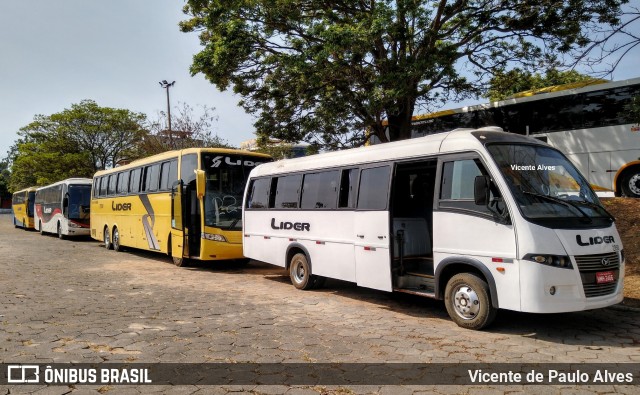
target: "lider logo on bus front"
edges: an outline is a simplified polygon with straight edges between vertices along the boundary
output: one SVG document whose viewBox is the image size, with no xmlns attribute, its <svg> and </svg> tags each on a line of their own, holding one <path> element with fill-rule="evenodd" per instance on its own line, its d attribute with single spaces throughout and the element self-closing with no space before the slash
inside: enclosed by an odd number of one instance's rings
<svg viewBox="0 0 640 395">
<path fill-rule="evenodd" d="M 229 157 L 218 156 L 213 159 L 213 162 L 211 166 L 210 167 L 215 168 L 219 167 L 222 162 L 223 157 L 226 165 L 237 166 L 243 165 L 249 167 L 253 167 L 257 165 L 255 162 L 247 160 L 243 161 L 241 159 L 233 160 Z"/>
<path fill-rule="evenodd" d="M 290 230 L 292 229 L 296 231 L 310 231 L 310 224 L 305 222 L 294 222 L 296 223 L 288 222 L 280 222 L 277 225 L 275 218 L 271 218 L 271 225 L 272 229 L 281 230 Z"/>
<path fill-rule="evenodd" d="M 588 240 L 583 241 L 581 237 L 581 235 L 576 235 L 576 240 L 577 244 L 581 246 L 585 246 L 603 244 L 610 244 L 615 242 L 614 238 L 613 236 L 609 236 L 599 237 L 601 236 L 593 237 L 589 237 Z"/>
</svg>

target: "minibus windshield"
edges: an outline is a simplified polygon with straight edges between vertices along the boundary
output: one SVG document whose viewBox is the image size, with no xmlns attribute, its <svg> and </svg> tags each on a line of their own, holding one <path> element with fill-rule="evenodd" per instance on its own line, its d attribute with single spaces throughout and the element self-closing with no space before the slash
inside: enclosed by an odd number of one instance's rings
<svg viewBox="0 0 640 395">
<path fill-rule="evenodd" d="M 603 207 L 588 183 L 571 162 L 560 152 L 550 147 L 534 145 L 514 144 L 494 144 L 486 147 L 498 166 L 512 193 L 523 215 L 527 218 L 533 220 L 560 220 L 565 221 L 570 218 L 575 220 L 564 224 L 570 226 L 574 223 L 593 224 L 594 220 L 601 223 L 604 219 L 608 222 L 614 220 Z"/>
<path fill-rule="evenodd" d="M 227 230 L 237 230 L 241 229 L 242 200 L 246 181 L 251 170 L 256 166 L 269 160 L 268 158 L 208 153 L 202 155 L 202 162 L 206 177 L 206 187 L 204 200 L 205 220 L 205 226 L 217 227 Z"/>
</svg>

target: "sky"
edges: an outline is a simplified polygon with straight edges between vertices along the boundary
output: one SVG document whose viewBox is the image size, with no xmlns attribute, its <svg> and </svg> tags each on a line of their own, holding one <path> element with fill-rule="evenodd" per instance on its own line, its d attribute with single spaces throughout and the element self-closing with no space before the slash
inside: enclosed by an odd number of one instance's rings
<svg viewBox="0 0 640 395">
<path fill-rule="evenodd" d="M 196 33 L 181 33 L 177 24 L 188 17 L 182 13 L 183 0 L 0 0 L 0 158 L 5 157 L 8 150 L 18 137 L 16 132 L 31 122 L 36 114 L 51 115 L 85 99 L 93 99 L 99 106 L 122 108 L 144 113 L 150 118 L 155 118 L 158 111 L 166 110 L 166 92 L 157 83 L 162 80 L 177 81 L 170 91 L 172 107 L 183 101 L 194 107 L 202 105 L 215 108 L 218 119 L 214 131 L 221 138 L 236 146 L 245 140 L 253 138 L 253 118 L 237 105 L 240 98 L 229 91 L 221 92 L 201 75 L 191 76 L 189 70 L 193 55 L 200 51 L 201 47 Z M 614 74 L 615 80 L 640 77 L 640 46 L 625 58 Z M 480 99 L 448 104 L 447 109 L 484 102 Z"/>
</svg>

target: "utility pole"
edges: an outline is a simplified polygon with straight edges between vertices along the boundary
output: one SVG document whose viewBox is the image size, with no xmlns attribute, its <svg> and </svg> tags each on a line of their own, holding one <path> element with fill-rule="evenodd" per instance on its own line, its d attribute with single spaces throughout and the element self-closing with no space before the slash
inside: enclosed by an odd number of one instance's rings
<svg viewBox="0 0 640 395">
<path fill-rule="evenodd" d="M 170 87 L 174 86 L 175 82 L 174 80 L 170 83 L 166 81 L 168 80 L 164 80 L 160 82 L 159 83 L 161 87 L 161 88 L 166 89 L 167 104 L 168 126 L 168 130 L 170 142 L 173 147 L 172 129 L 171 126 L 170 100 L 169 89 Z"/>
</svg>

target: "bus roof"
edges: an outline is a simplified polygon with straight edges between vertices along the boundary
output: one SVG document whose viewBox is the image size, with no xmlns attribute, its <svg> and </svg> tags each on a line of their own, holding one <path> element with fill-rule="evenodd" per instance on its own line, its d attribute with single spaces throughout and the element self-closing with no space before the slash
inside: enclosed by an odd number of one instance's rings
<svg viewBox="0 0 640 395">
<path fill-rule="evenodd" d="M 38 191 L 51 187 L 63 184 L 71 185 L 69 184 L 86 185 L 92 185 L 92 179 L 86 178 L 69 178 L 64 180 L 63 180 L 44 186 L 39 187 L 35 190 Z"/>
<path fill-rule="evenodd" d="M 94 177 L 121 171 L 137 167 L 142 165 L 154 163 L 160 161 L 171 159 L 179 156 L 179 154 L 200 153 L 217 153 L 224 154 L 247 155 L 257 157 L 271 158 L 266 154 L 243 150 L 223 148 L 189 148 L 187 149 L 169 151 L 143 158 L 135 160 L 125 165 L 119 166 L 109 169 L 97 171 L 94 175 Z"/>
<path fill-rule="evenodd" d="M 28 187 L 17 191 L 13 192 L 13 194 L 24 192 L 32 192 L 36 191 L 37 187 Z"/>
<path fill-rule="evenodd" d="M 481 151 L 484 143 L 495 141 L 546 145 L 536 139 L 520 135 L 498 131 L 494 128 L 482 128 L 480 129 L 462 129 L 405 140 L 325 153 L 298 158 L 281 160 L 260 165 L 252 171 L 252 177 L 257 177 L 265 175 L 356 165 L 402 159 L 423 157 L 440 153 L 452 153 L 466 151 Z"/>
</svg>

